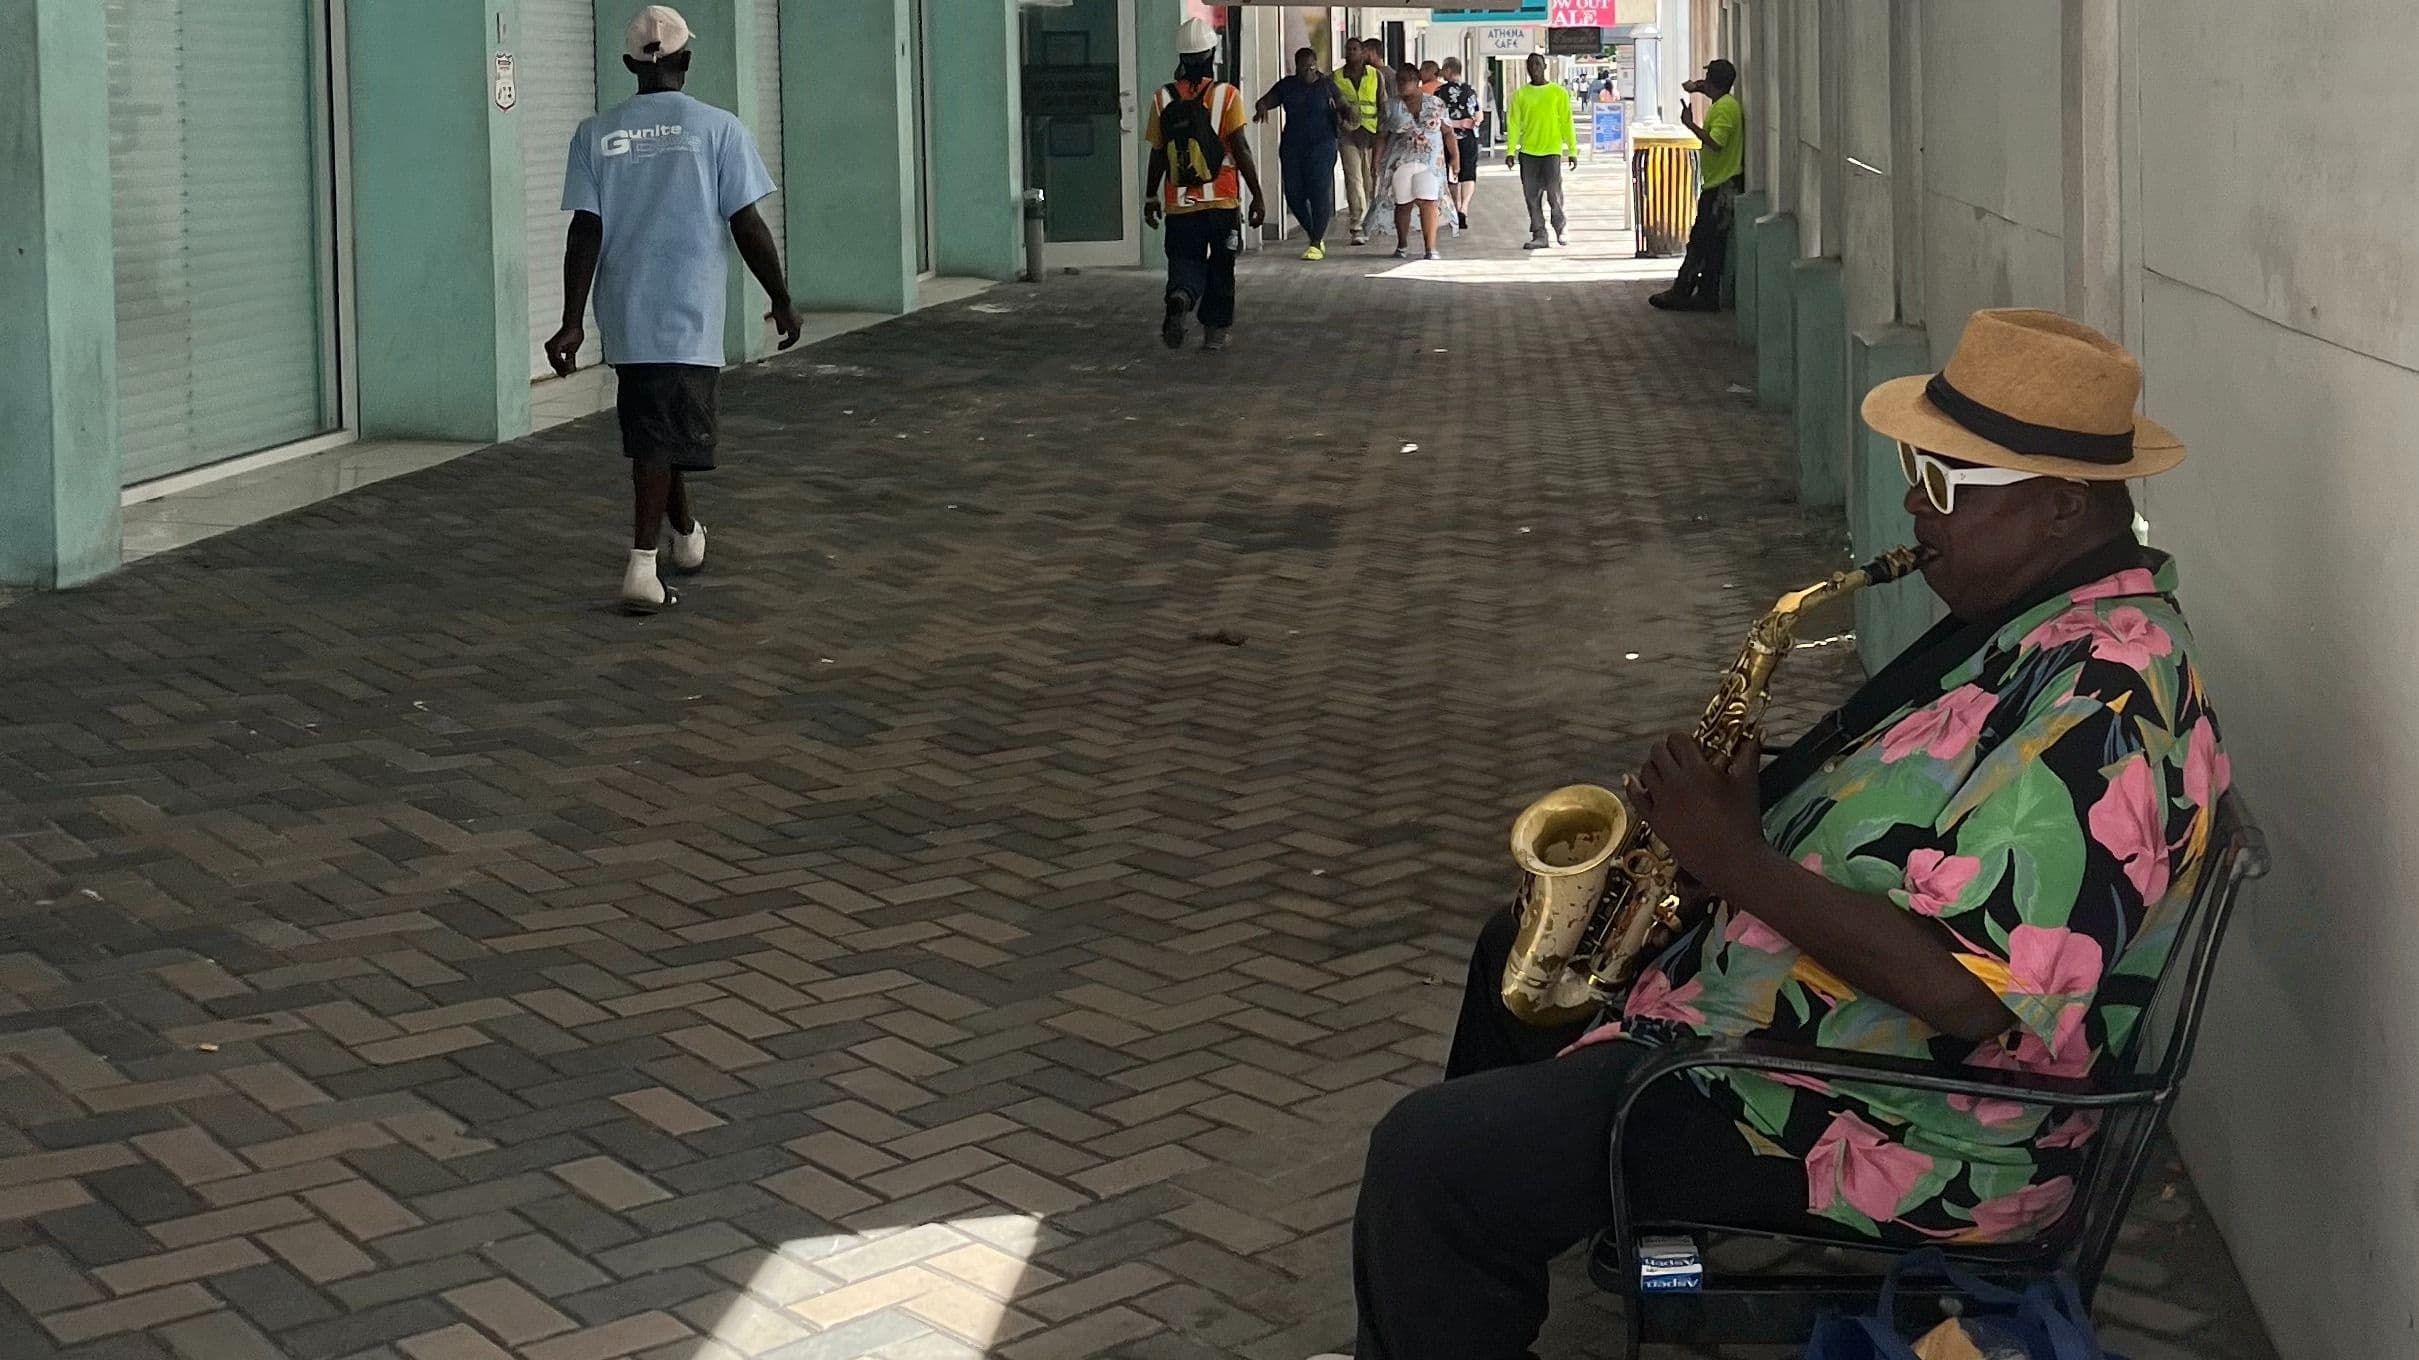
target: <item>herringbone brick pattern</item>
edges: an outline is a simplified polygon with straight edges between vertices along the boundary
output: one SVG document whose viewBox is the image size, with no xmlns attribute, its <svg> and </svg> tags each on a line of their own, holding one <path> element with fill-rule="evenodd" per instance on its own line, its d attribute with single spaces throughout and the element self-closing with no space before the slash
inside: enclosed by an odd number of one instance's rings
<svg viewBox="0 0 2419 1360">
<path fill-rule="evenodd" d="M 909 319 L 731 378 L 726 469 L 701 490 L 716 557 L 679 611 L 639 624 L 606 612 L 625 494 L 609 419 L 588 421 L 153 560 L 95 589 L 11 605 L 0 667 L 0 1355 L 239 1360 L 735 1360 L 1299 1356 L 1349 1338 L 1345 1237 L 1365 1128 L 1437 1068 L 1467 936 L 1510 888 L 1504 828 L 1533 792 L 1576 777 L 1615 778 L 1641 740 L 1687 721 L 1753 612 L 1837 559 L 1836 517 L 1789 503 L 1781 426 L 1723 388 L 1739 361 L 1717 327 L 1643 311 L 1635 284 L 1500 283 L 1279 259 L 1248 267 L 1238 349 L 1220 357 L 1155 347 L 1150 278 L 1092 274 Z M 1801 652 L 1778 723 L 1801 723 L 1850 683 L 1848 647 Z M 1592 1354 L 1610 1316 L 1580 1289 L 1554 1325 L 1553 1354 Z"/>
</svg>

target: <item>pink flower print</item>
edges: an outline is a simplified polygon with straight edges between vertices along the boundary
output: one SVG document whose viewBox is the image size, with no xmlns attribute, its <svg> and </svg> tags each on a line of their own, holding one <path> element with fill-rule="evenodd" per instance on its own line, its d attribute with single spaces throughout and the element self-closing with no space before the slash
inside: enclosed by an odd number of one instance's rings
<svg viewBox="0 0 2419 1360">
<path fill-rule="evenodd" d="M 1743 912 L 1735 912 L 1724 933 L 1727 941 L 1761 953 L 1776 955 L 1790 951 L 1793 947 L 1784 937 L 1753 915 Z"/>
<path fill-rule="evenodd" d="M 2124 665 L 2138 671 L 2147 666 L 2151 657 L 2169 655 L 2173 649 L 2172 637 L 2137 607 L 2120 606 L 2110 611 L 2093 648 L 2094 657 Z"/>
<path fill-rule="evenodd" d="M 1694 978 L 1677 988 L 1672 987 L 1667 975 L 1659 969 L 1651 969 L 1639 977 L 1624 1008 L 1624 1016 L 1656 1018 L 1692 1025 L 1703 1024 L 1705 1015 L 1692 1004 L 1702 996 L 1702 980 Z"/>
<path fill-rule="evenodd" d="M 2095 992 L 2102 976 L 2103 950 L 2096 938 L 2066 928 L 2019 925 L 2009 934 L 2009 965 L 2011 986 L 2023 995 L 2049 997 L 2085 997 Z"/>
<path fill-rule="evenodd" d="M 2069 608 L 2058 613 L 2035 627 L 2021 642 L 2023 648 L 2035 650 L 2050 650 L 2074 641 L 2091 639 L 2097 635 L 2099 622 L 2094 610 Z"/>
<path fill-rule="evenodd" d="M 2201 717 L 2188 734 L 2182 785 L 2187 796 L 2197 807 L 2211 808 L 2231 785 L 2231 759 L 2219 749 L 2214 727 L 2206 717 Z"/>
<path fill-rule="evenodd" d="M 1973 1211 L 1974 1227 L 1968 1238 L 1977 1241 L 1996 1241 L 2052 1224 L 2065 1210 L 2073 1199 L 2074 1185 L 2072 1177 L 2060 1176 L 1977 1205 Z"/>
<path fill-rule="evenodd" d="M 1808 1175 L 1810 1212 L 1821 1213 L 1841 1200 L 1876 1223 L 1890 1221 L 1913 1187 L 1934 1167 L 1932 1157 L 1896 1143 L 1849 1111 L 1839 1111 L 1804 1159 Z"/>
<path fill-rule="evenodd" d="M 1911 714 L 1883 736 L 1882 763 L 1895 763 L 1919 752 L 1940 760 L 1955 759 L 1971 747 L 1995 705 L 1994 696 L 1969 683 Z"/>
<path fill-rule="evenodd" d="M 1783 1073 L 1768 1073 L 1769 1079 L 1780 1084 L 1800 1088 L 1827 1096 L 1833 1093 L 1832 1088 L 1829 1083 L 1819 1079 L 1799 1074 Z"/>
<path fill-rule="evenodd" d="M 2140 568 L 2130 568 L 2084 586 L 2074 592 L 2070 598 L 2078 604 L 2104 599 L 2157 594 L 2156 580 L 2150 571 Z"/>
<path fill-rule="evenodd" d="M 2173 638 L 2136 606 L 2118 606 L 2104 620 L 2089 607 L 2069 609 L 2043 622 L 2023 639 L 2024 648 L 2048 650 L 2079 640 L 2091 641 L 2093 656 L 2137 670 L 2145 668 L 2151 657 L 2168 655 L 2173 649 Z"/>
<path fill-rule="evenodd" d="M 2070 1149 L 2085 1146 L 2096 1133 L 2099 1126 L 2099 1117 L 2095 1112 L 2086 1111 L 2073 1114 L 2035 1140 L 2035 1147 L 2043 1149 Z"/>
<path fill-rule="evenodd" d="M 2145 904 L 2160 901 L 2168 887 L 2170 874 L 2169 853 L 2164 824 L 2165 793 L 2147 758 L 2137 755 L 2127 760 L 2087 816 L 2091 836 L 2122 864 L 2126 874 Z"/>
<path fill-rule="evenodd" d="M 2030 1027 L 2021 1027 L 2015 1032 L 2020 1036 L 2012 1053 L 1998 1041 L 1986 1042 L 1968 1058 L 1973 1066 L 2078 1078 L 2089 1072 L 2094 1056 L 2082 1033 L 2086 1007 L 2080 1002 L 2063 1008 L 2053 1029 L 2054 1043 L 2046 1043 Z"/>
<path fill-rule="evenodd" d="M 2023 1116 L 2030 1107 L 2015 1101 L 1958 1094 L 1950 1096 L 1948 1102 L 1952 1109 L 1972 1114 L 1977 1122 L 1986 1127 L 1999 1127 L 2012 1123 Z"/>
<path fill-rule="evenodd" d="M 1937 917 L 1951 910 L 1982 867 L 1979 858 L 1948 855 L 1933 849 L 1912 851 L 1905 872 L 1905 881 L 1911 910 L 1923 915 Z"/>
</svg>

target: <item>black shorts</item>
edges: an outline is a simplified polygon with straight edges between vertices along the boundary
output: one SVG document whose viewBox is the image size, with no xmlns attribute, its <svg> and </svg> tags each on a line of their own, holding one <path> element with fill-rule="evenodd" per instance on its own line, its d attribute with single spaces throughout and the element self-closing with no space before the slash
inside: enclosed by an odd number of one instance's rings
<svg viewBox="0 0 2419 1360">
<path fill-rule="evenodd" d="M 679 364 L 630 364 L 616 367 L 619 387 L 617 405 L 626 456 L 635 461 L 665 463 L 678 472 L 702 472 L 714 470 L 717 440 L 719 368 Z"/>
<path fill-rule="evenodd" d="M 1475 183 L 1479 179 L 1480 159 L 1479 142 L 1475 132 L 1466 130 L 1457 132 L 1458 182 Z"/>
</svg>

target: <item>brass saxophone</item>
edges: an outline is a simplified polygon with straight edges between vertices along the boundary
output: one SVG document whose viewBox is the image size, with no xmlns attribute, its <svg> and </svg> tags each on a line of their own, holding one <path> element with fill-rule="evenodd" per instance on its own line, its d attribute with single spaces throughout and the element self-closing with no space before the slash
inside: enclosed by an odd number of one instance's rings
<svg viewBox="0 0 2419 1360">
<path fill-rule="evenodd" d="M 1583 784 L 1556 789 L 1523 810 L 1511 829 L 1511 849 L 1524 874 L 1514 907 L 1520 925 L 1499 986 L 1504 1006 L 1533 1026 L 1556 1026 L 1591 1018 L 1612 1002 L 1633 974 L 1654 926 L 1683 930 L 1708 906 L 1685 910 L 1676 888 L 1680 871 L 1664 842 L 1609 789 Z M 1693 736 L 1710 761 L 1721 767 L 1757 732 L 1768 704 L 1770 679 L 1790 648 L 1800 614 L 1813 607 L 1911 574 L 1932 559 L 1932 550 L 1901 546 L 1857 568 L 1785 595 L 1757 621 L 1701 717 Z"/>
</svg>

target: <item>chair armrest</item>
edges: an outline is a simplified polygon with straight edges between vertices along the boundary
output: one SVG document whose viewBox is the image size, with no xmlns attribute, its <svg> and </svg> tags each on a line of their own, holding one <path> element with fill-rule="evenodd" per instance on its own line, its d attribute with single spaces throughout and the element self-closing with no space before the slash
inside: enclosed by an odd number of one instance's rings
<svg viewBox="0 0 2419 1360">
<path fill-rule="evenodd" d="M 1918 1060 L 1791 1044 L 1770 1040 L 1693 1038 L 1664 1046 L 1630 1072 L 1618 1102 L 1615 1123 L 1617 1130 L 1637 1098 L 1653 1082 L 1680 1072 L 1720 1069 L 1743 1070 L 1768 1075 L 1791 1075 L 1937 1093 L 1974 1096 L 2073 1109 L 2100 1109 L 2163 1104 L 2173 1093 L 2154 1078 L 2124 1074 L 2078 1079 L 1982 1069 L 1951 1070 Z"/>
</svg>

